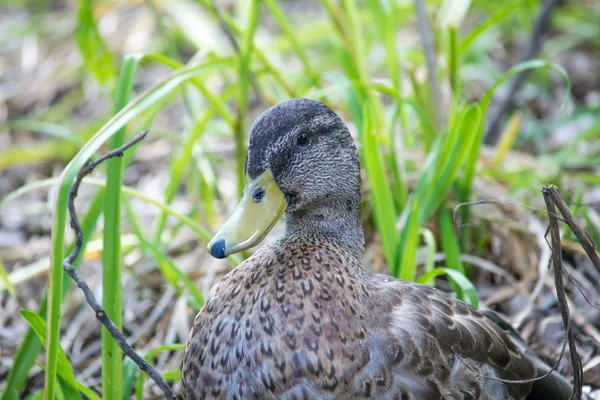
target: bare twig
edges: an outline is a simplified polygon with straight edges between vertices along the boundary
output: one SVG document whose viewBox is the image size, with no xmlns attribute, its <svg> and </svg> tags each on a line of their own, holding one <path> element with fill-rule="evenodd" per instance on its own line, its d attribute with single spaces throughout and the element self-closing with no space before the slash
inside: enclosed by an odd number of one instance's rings
<svg viewBox="0 0 600 400">
<path fill-rule="evenodd" d="M 454 351 L 453 352 L 459 361 L 472 372 L 476 374 L 480 378 L 512 384 L 521 384 L 530 383 L 547 378 L 551 374 L 557 369 L 562 359 L 566 345 L 567 341 L 563 341 L 563 343 L 559 357 L 555 362 L 553 366 L 544 374 L 531 379 L 515 380 L 505 379 L 487 375 L 481 374 L 479 369 L 474 367 L 470 365 Z M 570 331 L 570 325 L 569 328 Z"/>
<path fill-rule="evenodd" d="M 72 252 L 63 260 L 63 267 L 69 276 L 74 280 L 84 293 L 88 303 L 95 312 L 97 318 L 106 328 L 117 342 L 125 354 L 137 364 L 140 369 L 146 372 L 149 376 L 160 388 L 168 400 L 175 399 L 175 397 L 169 386 L 162 376 L 127 343 L 124 337 L 117 327 L 109 317 L 93 295 L 88 285 L 81 277 L 71 264 L 79 255 L 83 242 L 83 233 L 75 210 L 74 201 L 77 196 L 79 187 L 83 178 L 88 175 L 101 163 L 111 158 L 123 156 L 123 152 L 143 139 L 149 130 L 145 130 L 124 145 L 106 154 L 95 161 L 87 163 L 79 172 L 70 190 L 68 205 L 69 214 L 71 219 L 70 224 L 75 233 L 76 238 L 76 242 Z"/>
<path fill-rule="evenodd" d="M 526 205 L 522 204 L 514 203 L 502 200 L 488 199 L 482 199 L 482 200 L 467 202 L 460 203 L 456 205 L 453 211 L 453 225 L 458 228 L 471 226 L 471 223 L 458 224 L 457 219 L 457 213 L 460 208 L 464 206 L 480 205 L 487 204 L 492 204 L 507 205 L 529 209 L 545 213 L 549 213 L 547 210 L 536 207 Z M 566 222 L 561 217 L 556 214 L 552 215 L 557 218 L 561 221 Z"/>
<path fill-rule="evenodd" d="M 596 304 L 592 301 L 579 284 L 567 270 L 565 270 L 565 273 L 569 279 L 574 285 L 578 290 L 588 304 L 594 308 L 599 309 L 600 309 L 600 304 Z"/>
<path fill-rule="evenodd" d="M 564 288 L 562 258 L 562 251 L 560 233 L 558 222 L 558 218 L 555 216 L 556 212 L 555 201 L 557 193 L 562 203 L 557 187 L 549 185 L 544 187 L 542 191 L 549 215 L 549 230 L 551 237 L 552 261 L 554 268 L 554 275 L 557 298 L 559 307 L 567 335 L 573 369 L 573 387 L 575 398 L 582 399 L 582 370 L 581 361 L 577 353 L 575 339 L 570 327 L 570 316 Z M 563 212 L 564 219 L 568 219 L 566 215 Z"/>
<path fill-rule="evenodd" d="M 577 353 L 574 335 L 571 329 L 571 320 L 564 287 L 563 272 L 566 272 L 568 276 L 590 304 L 596 307 L 588 298 L 579 286 L 563 267 L 562 260 L 562 251 L 560 233 L 558 221 L 566 223 L 571 229 L 595 267 L 600 271 L 600 257 L 596 251 L 596 247 L 588 233 L 579 227 L 557 188 L 553 185 L 544 186 L 542 191 L 547 208 L 546 212 L 549 216 L 550 225 L 544 237 L 550 232 L 551 238 L 551 244 L 546 240 L 552 252 L 552 264 L 554 268 L 555 285 L 558 303 L 567 337 L 560 355 L 565 349 L 564 345 L 568 342 L 573 370 L 573 390 L 571 398 L 581 399 L 583 395 L 583 383 L 582 378 L 583 372 L 580 358 Z M 482 200 L 478 201 L 458 204 L 455 208 L 453 214 L 454 225 L 458 225 L 456 218 L 457 211 L 461 207 L 482 204 L 500 204 L 519 205 L 497 200 Z M 513 382 L 505 380 L 479 375 L 483 378 L 494 379 L 504 382 Z M 562 217 L 557 214 L 557 207 Z M 514 383 L 525 382 L 527 381 L 514 381 Z"/>
<path fill-rule="evenodd" d="M 567 223 L 571 230 L 575 235 L 578 241 L 581 245 L 597 270 L 600 271 L 600 257 L 596 251 L 595 245 L 588 233 L 578 226 L 571 212 L 565 203 L 558 189 L 554 186 L 549 186 L 545 189 L 549 192 L 550 196 L 564 218 L 564 222 Z"/>
<path fill-rule="evenodd" d="M 419 28 L 422 36 L 424 52 L 426 60 L 430 101 L 432 101 L 434 106 L 434 116 L 436 124 L 436 128 L 440 128 L 444 122 L 444 111 L 442 101 L 441 88 L 438 76 L 437 64 L 434 46 L 434 42 L 431 25 L 428 16 L 424 0 L 414 0 L 415 8 L 417 16 Z"/>
<path fill-rule="evenodd" d="M 530 40 L 527 45 L 522 51 L 518 59 L 518 63 L 526 61 L 534 57 L 541 46 L 542 42 L 542 38 L 547 29 L 549 20 L 553 9 L 559 4 L 561 0 L 544 0 L 540 14 L 535 22 Z M 523 71 L 513 79 L 509 90 L 507 94 L 503 99 L 499 101 L 499 106 L 495 114 L 491 117 L 489 126 L 484 140 L 488 144 L 495 144 L 499 138 L 500 132 L 500 124 L 507 110 L 511 106 L 515 94 L 518 90 L 527 76 L 529 71 Z"/>
</svg>

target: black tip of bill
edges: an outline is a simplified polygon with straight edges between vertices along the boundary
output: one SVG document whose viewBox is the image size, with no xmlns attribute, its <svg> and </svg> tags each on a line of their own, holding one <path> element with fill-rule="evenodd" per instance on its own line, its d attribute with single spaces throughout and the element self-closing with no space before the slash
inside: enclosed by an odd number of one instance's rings
<svg viewBox="0 0 600 400">
<path fill-rule="evenodd" d="M 214 242 L 210 249 L 210 254 L 214 257 L 220 259 L 224 258 L 226 257 L 225 252 L 225 247 L 226 243 L 224 238 L 221 238 Z"/>
</svg>

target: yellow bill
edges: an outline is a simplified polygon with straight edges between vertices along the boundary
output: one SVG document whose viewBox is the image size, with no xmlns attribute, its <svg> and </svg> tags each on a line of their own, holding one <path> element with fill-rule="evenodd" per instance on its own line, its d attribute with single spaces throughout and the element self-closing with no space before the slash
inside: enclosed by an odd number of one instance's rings
<svg viewBox="0 0 600 400">
<path fill-rule="evenodd" d="M 262 174 L 247 184 L 244 190 L 243 196 L 237 208 L 208 245 L 211 255 L 217 258 L 223 258 L 235 253 L 248 249 L 260 243 L 265 236 L 269 232 L 285 210 L 287 206 L 284 195 L 276 183 L 269 168 Z"/>
</svg>

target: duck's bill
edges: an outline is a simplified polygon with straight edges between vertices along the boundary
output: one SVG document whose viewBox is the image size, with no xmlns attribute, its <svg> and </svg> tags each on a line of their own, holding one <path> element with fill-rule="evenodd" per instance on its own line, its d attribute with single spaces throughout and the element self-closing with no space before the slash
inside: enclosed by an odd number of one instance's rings
<svg viewBox="0 0 600 400">
<path fill-rule="evenodd" d="M 287 205 L 284 195 L 276 183 L 270 170 L 266 170 L 263 174 L 248 183 L 245 188 L 242 199 L 234 212 L 210 242 L 208 248 L 212 256 L 220 258 L 245 250 L 259 244 L 281 216 Z"/>
</svg>

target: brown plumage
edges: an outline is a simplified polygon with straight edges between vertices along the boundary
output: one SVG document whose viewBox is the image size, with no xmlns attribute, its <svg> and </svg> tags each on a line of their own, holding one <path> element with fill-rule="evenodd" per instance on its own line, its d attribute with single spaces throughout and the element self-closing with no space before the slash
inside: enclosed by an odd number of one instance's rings
<svg viewBox="0 0 600 400">
<path fill-rule="evenodd" d="M 253 126 L 246 169 L 251 180 L 269 170 L 286 199 L 286 233 L 281 239 L 266 245 L 215 285 L 194 322 L 185 351 L 182 367 L 184 399 L 525 399 L 532 391 L 532 383 L 506 383 L 478 375 L 510 380 L 531 379 L 539 374 L 519 339 L 512 338 L 492 320 L 446 294 L 430 287 L 406 282 L 369 271 L 362 266 L 363 237 L 360 222 L 359 172 L 355 149 L 347 129 L 338 117 L 322 104 L 299 98 L 276 106 L 262 115 Z M 558 399 L 569 391 L 568 383 L 552 374 L 550 397 L 528 397 Z M 211 252 L 222 257 L 227 253 L 226 237 L 212 245 Z M 548 386 L 537 383 L 539 396 Z M 310 137 L 307 148 L 304 143 L 305 135 Z M 326 166 L 334 163 L 335 171 Z"/>
</svg>

